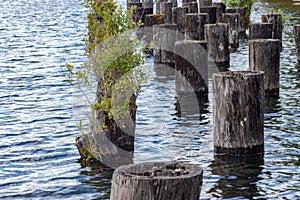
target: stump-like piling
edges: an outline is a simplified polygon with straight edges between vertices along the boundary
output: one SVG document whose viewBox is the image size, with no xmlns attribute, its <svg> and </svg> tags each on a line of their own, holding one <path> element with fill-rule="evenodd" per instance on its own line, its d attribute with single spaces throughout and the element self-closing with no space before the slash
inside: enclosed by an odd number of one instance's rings
<svg viewBox="0 0 300 200">
<path fill-rule="evenodd" d="M 172 65 L 174 64 L 174 56 L 173 52 L 174 48 L 174 43 L 176 42 L 177 38 L 176 30 L 177 26 L 176 24 L 162 24 L 158 25 L 154 25 L 153 28 L 153 41 L 154 45 L 153 54 L 153 59 L 155 63 L 164 63 Z"/>
<path fill-rule="evenodd" d="M 177 30 L 182 33 L 184 33 L 184 18 L 185 16 L 188 12 L 188 8 L 186 7 L 173 7 L 172 10 L 172 22 L 173 24 L 177 24 Z"/>
<path fill-rule="evenodd" d="M 200 13 L 207 13 L 209 16 L 209 24 L 215 24 L 217 20 L 216 11 L 217 13 L 217 7 L 211 6 L 201 6 L 200 9 Z"/>
<path fill-rule="evenodd" d="M 249 40 L 258 39 L 272 39 L 272 30 L 273 24 L 269 23 L 250 23 L 249 26 Z"/>
<path fill-rule="evenodd" d="M 179 200 L 185 199 L 192 200 L 199 200 L 202 185 L 203 171 L 200 166 L 192 164 L 176 163 L 172 162 L 168 163 L 162 162 L 153 162 L 151 163 L 142 163 L 122 166 L 116 169 L 113 173 L 110 200 L 115 200 L 168 200 L 166 199 Z"/>
<path fill-rule="evenodd" d="M 194 2 L 190 2 L 182 3 L 182 7 L 187 7 L 188 8 L 188 12 L 186 13 L 198 13 L 198 3 L 193 1 Z"/>
<path fill-rule="evenodd" d="M 219 3 L 221 2 L 217 3 L 213 3 L 212 6 L 216 7 L 216 18 L 218 23 L 222 22 L 221 21 L 222 15 L 224 12 L 225 14 L 226 6 L 224 3 Z"/>
<path fill-rule="evenodd" d="M 163 2 L 168 2 L 168 0 L 157 0 L 156 3 L 156 14 L 161 14 L 160 4 Z"/>
<path fill-rule="evenodd" d="M 160 5 L 160 10 L 161 14 L 165 14 L 164 23 L 169 24 L 173 23 L 172 22 L 172 10 L 173 4 L 170 2 L 162 2 Z"/>
<path fill-rule="evenodd" d="M 295 27 L 294 25 L 294 33 L 296 48 L 296 54 L 298 62 L 300 63 L 300 25 L 296 25 Z"/>
<path fill-rule="evenodd" d="M 142 7 L 147 8 L 152 8 L 152 13 L 153 11 L 153 0 L 142 0 Z"/>
<path fill-rule="evenodd" d="M 280 14 L 265 14 L 261 16 L 262 23 L 271 23 L 273 24 L 272 37 L 274 39 L 279 39 L 280 41 L 280 45 L 282 48 L 282 36 L 283 28 L 282 15 Z"/>
<path fill-rule="evenodd" d="M 239 37 L 238 39 L 239 31 L 238 33 L 239 22 L 240 14 L 236 13 L 225 13 L 223 14 L 222 15 L 222 20 L 221 18 L 222 23 L 227 23 L 229 26 L 229 41 L 230 49 L 231 51 L 235 51 L 239 46 Z"/>
<path fill-rule="evenodd" d="M 207 41 L 185 40 L 183 41 L 179 41 L 175 43 L 174 52 L 175 56 L 176 90 L 176 94 L 180 96 L 181 95 L 187 95 L 195 92 L 197 96 L 207 95 L 208 91 L 208 76 L 207 45 Z"/>
<path fill-rule="evenodd" d="M 266 96 L 277 96 L 279 93 L 279 82 L 280 74 L 279 76 L 280 60 L 280 41 L 276 39 L 259 39 L 255 40 L 251 40 L 249 43 L 249 69 L 252 71 L 264 71 L 264 87 Z"/>
<path fill-rule="evenodd" d="M 191 14 L 186 14 L 184 20 L 185 24 L 184 28 L 185 34 L 185 39 L 188 40 L 204 40 L 204 25 L 207 24 L 209 19 L 208 14 L 204 13 L 189 13 Z"/>
<path fill-rule="evenodd" d="M 209 64 L 215 63 L 218 67 L 221 67 L 225 69 L 229 67 L 230 61 L 229 43 L 228 24 L 222 23 L 219 23 L 215 24 L 206 24 L 205 27 L 205 39 L 207 42 L 208 60 Z"/>
<path fill-rule="evenodd" d="M 212 6 L 212 0 L 199 0 L 199 4 L 200 8 L 202 6 Z"/>
<path fill-rule="evenodd" d="M 245 13 L 245 8 L 241 7 L 233 7 L 231 8 L 227 8 L 225 12 L 228 13 L 239 13 L 240 17 L 239 18 L 239 27 L 238 29 L 239 33 L 242 33 L 246 31 L 246 21 L 244 17 Z"/>
<path fill-rule="evenodd" d="M 237 71 L 233 71 L 227 72 L 218 73 L 213 75 L 213 100 L 214 148 L 215 154 L 219 154 L 240 155 L 262 153 L 264 150 L 264 116 L 263 107 L 264 87 L 263 80 L 264 82 L 263 72 Z"/>
</svg>

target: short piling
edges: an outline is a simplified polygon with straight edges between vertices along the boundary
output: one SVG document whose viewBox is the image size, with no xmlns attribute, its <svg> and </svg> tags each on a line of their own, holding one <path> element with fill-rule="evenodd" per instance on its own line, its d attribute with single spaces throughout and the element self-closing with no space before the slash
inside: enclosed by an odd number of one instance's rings
<svg viewBox="0 0 300 200">
<path fill-rule="evenodd" d="M 295 27 L 294 25 L 294 33 L 296 48 L 296 54 L 298 62 L 299 64 L 300 62 L 300 25 L 296 25 Z"/>
<path fill-rule="evenodd" d="M 264 71 L 264 82 L 265 96 L 278 96 L 279 92 L 279 82 L 280 74 L 279 76 L 280 60 L 280 41 L 277 39 L 259 39 L 255 40 L 250 40 L 249 45 L 249 69 L 252 71 Z"/>
<path fill-rule="evenodd" d="M 113 173 L 110 200 L 128 200 L 133 199 L 140 200 L 144 199 L 151 200 L 167 200 L 165 199 L 180 200 L 184 199 L 193 200 L 199 200 L 202 184 L 203 174 L 203 170 L 199 165 L 173 162 L 168 163 L 164 162 L 153 162 L 149 163 L 142 163 L 122 166 L 116 169 Z"/>
<path fill-rule="evenodd" d="M 227 8 L 225 12 L 228 13 L 239 13 L 240 17 L 239 18 L 239 27 L 238 29 L 239 33 L 244 33 L 246 30 L 246 21 L 244 17 L 245 13 L 245 8 L 241 7 L 230 7 L 232 8 Z"/>
<path fill-rule="evenodd" d="M 264 81 L 263 72 L 237 71 L 232 71 L 228 72 L 224 72 L 213 74 L 213 113 L 214 135 L 214 150 L 216 155 L 220 154 L 224 154 L 241 156 L 249 154 L 256 154 L 263 153 L 264 149 L 264 113 L 263 109 L 264 87 Z"/>
<path fill-rule="evenodd" d="M 188 40 L 204 40 L 204 25 L 207 24 L 209 19 L 208 14 L 204 13 L 189 13 L 191 14 L 186 14 L 184 20 L 185 26 L 184 24 L 185 35 L 185 39 Z"/>
<path fill-rule="evenodd" d="M 249 40 L 258 39 L 272 39 L 272 30 L 273 24 L 269 23 L 250 23 L 249 26 Z"/>
<path fill-rule="evenodd" d="M 207 42 L 208 60 L 209 64 L 215 64 L 220 68 L 225 69 L 229 68 L 230 62 L 229 42 L 228 25 L 229 24 L 223 23 L 219 23 L 215 24 L 206 24 L 205 27 L 205 39 Z"/>
<path fill-rule="evenodd" d="M 209 16 L 209 24 L 215 24 L 217 20 L 216 11 L 217 11 L 217 7 L 211 6 L 201 6 L 200 9 L 200 13 L 207 13 Z"/>
<path fill-rule="evenodd" d="M 175 82 L 176 88 L 176 94 L 179 96 L 184 95 L 188 95 L 194 92 L 198 96 L 204 96 L 208 94 L 208 75 L 207 52 L 207 41 L 187 40 L 179 41 L 175 43 L 174 51 L 175 57 L 175 64 L 176 84 Z"/>
<path fill-rule="evenodd" d="M 262 23 L 271 23 L 273 24 L 272 37 L 274 39 L 279 39 L 280 41 L 280 45 L 282 48 L 282 38 L 283 28 L 282 15 L 280 14 L 265 14 L 261 16 Z"/>
</svg>

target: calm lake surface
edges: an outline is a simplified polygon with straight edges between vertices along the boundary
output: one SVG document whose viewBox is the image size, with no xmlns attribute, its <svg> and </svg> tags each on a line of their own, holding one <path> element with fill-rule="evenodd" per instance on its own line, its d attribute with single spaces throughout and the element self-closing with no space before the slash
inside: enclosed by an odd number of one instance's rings
<svg viewBox="0 0 300 200">
<path fill-rule="evenodd" d="M 65 72 L 64 65 L 67 60 L 78 67 L 85 61 L 83 37 L 86 33 L 86 11 L 81 5 L 81 0 L 2 0 L 0 8 L 0 151 L 0 199 L 109 199 L 111 174 L 114 170 L 84 167 L 80 164 L 78 151 L 74 145 L 75 137 L 80 134 L 74 126 L 84 106 L 76 104 L 81 97 L 70 84 L 65 83 Z M 234 161 L 221 161 L 213 157 L 212 116 L 211 91 L 208 101 L 201 110 L 201 116 L 194 111 L 194 106 L 181 106 L 181 111 L 176 108 L 174 69 L 152 65 L 152 59 L 148 58 L 146 64 L 149 71 L 149 79 L 138 98 L 138 105 L 134 162 L 179 160 L 202 165 L 204 169 L 204 175 L 201 199 L 227 198 L 232 199 L 300 199 L 300 77 L 297 68 L 292 30 L 292 26 L 300 22 L 300 6 L 293 6 L 291 1 L 270 1 L 255 2 L 251 22 L 259 22 L 261 14 L 269 12 L 271 6 L 281 9 L 287 18 L 283 39 L 283 48 L 281 56 L 281 67 L 280 98 L 266 101 L 265 112 L 265 155 L 256 162 L 252 160 Z M 231 54 L 231 70 L 245 70 L 248 66 L 248 40 L 241 40 L 239 52 Z"/>
</svg>

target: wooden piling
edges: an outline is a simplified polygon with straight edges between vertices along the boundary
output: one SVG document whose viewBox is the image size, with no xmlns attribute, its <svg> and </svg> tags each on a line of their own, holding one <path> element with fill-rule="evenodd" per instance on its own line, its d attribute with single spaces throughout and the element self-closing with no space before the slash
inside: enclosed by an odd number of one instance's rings
<svg viewBox="0 0 300 200">
<path fill-rule="evenodd" d="M 217 20 L 216 11 L 217 11 L 217 7 L 211 6 L 201 6 L 200 9 L 200 13 L 207 13 L 209 16 L 209 24 L 215 24 Z"/>
<path fill-rule="evenodd" d="M 223 3 L 219 3 L 221 2 L 217 3 L 213 3 L 212 6 L 216 7 L 216 15 L 217 23 L 220 23 L 221 21 L 222 14 L 225 13 L 226 7 L 227 6 Z"/>
<path fill-rule="evenodd" d="M 272 37 L 274 39 L 279 39 L 280 41 L 280 45 L 282 48 L 282 36 L 283 28 L 282 15 L 280 14 L 265 14 L 261 16 L 262 23 L 271 23 L 273 24 Z"/>
<path fill-rule="evenodd" d="M 224 23 L 219 23 L 215 24 L 206 24 L 205 27 L 205 39 L 207 42 L 208 60 L 209 64 L 215 63 L 219 68 L 220 67 L 225 68 L 223 69 L 229 68 L 230 62 L 229 41 L 228 24 Z"/>
<path fill-rule="evenodd" d="M 150 163 L 142 163 L 122 166 L 116 169 L 113 173 L 110 200 L 128 200 L 132 199 L 139 200 L 167 200 L 165 199 L 180 200 L 184 199 L 193 200 L 199 200 L 202 184 L 203 170 L 200 166 L 193 164 L 157 162 Z"/>
<path fill-rule="evenodd" d="M 175 57 L 175 64 L 176 84 L 175 82 L 176 88 L 176 94 L 179 96 L 194 93 L 198 96 L 208 95 L 208 79 L 207 48 L 207 41 L 185 40 L 183 41 L 179 41 L 175 43 L 174 51 Z"/>
<path fill-rule="evenodd" d="M 201 9 L 201 6 L 212 6 L 212 0 L 199 0 L 199 5 Z"/>
<path fill-rule="evenodd" d="M 172 8 L 173 6 L 171 2 L 162 2 L 160 5 L 160 10 L 161 14 L 165 14 L 164 23 L 169 24 L 173 23 L 172 22 Z"/>
<path fill-rule="evenodd" d="M 182 7 L 187 7 L 188 8 L 188 12 L 186 13 L 198 13 L 198 3 L 193 1 L 194 2 L 190 2 L 182 3 Z"/>
<path fill-rule="evenodd" d="M 184 33 L 184 18 L 185 16 L 188 12 L 188 8 L 186 7 L 173 7 L 172 10 L 172 22 L 173 24 L 177 24 L 177 30 L 182 33 Z"/>
<path fill-rule="evenodd" d="M 185 38 L 187 40 L 204 40 L 204 25 L 207 24 L 209 19 L 208 14 L 204 13 L 189 13 L 191 14 L 186 14 L 184 20 L 185 26 L 184 24 Z"/>
<path fill-rule="evenodd" d="M 222 14 L 221 22 L 223 23 L 227 23 L 229 26 L 229 39 L 230 51 L 233 52 L 239 47 L 238 33 L 239 21 L 239 17 L 241 16 L 237 13 L 226 13 Z"/>
<path fill-rule="evenodd" d="M 152 27 L 154 25 L 162 24 L 164 23 L 164 19 L 165 15 L 163 14 L 149 14 L 145 16 L 145 27 Z"/>
<path fill-rule="evenodd" d="M 240 33 L 244 33 L 246 30 L 246 19 L 244 18 L 245 12 L 245 8 L 241 7 L 230 7 L 232 8 L 227 8 L 225 12 L 228 13 L 238 13 L 240 15 L 238 25 L 239 23 L 238 32 Z"/>
<path fill-rule="evenodd" d="M 300 25 L 296 25 L 295 27 L 294 25 L 294 34 L 295 40 L 296 50 L 296 54 L 298 62 L 300 63 Z"/>
<path fill-rule="evenodd" d="M 157 0 L 156 3 L 156 14 L 161 14 L 160 4 L 163 2 L 168 2 L 168 0 Z"/>
<path fill-rule="evenodd" d="M 249 69 L 252 71 L 264 71 L 264 87 L 266 96 L 277 96 L 279 93 L 279 82 L 280 74 L 279 76 L 280 60 L 280 41 L 277 39 L 259 39 L 255 40 L 250 40 L 249 45 Z"/>
<path fill-rule="evenodd" d="M 249 26 L 249 40 L 258 39 L 272 39 L 272 30 L 273 24 L 269 23 L 250 23 Z"/>
<path fill-rule="evenodd" d="M 174 48 L 174 44 L 177 40 L 177 32 L 176 34 L 177 25 L 175 24 L 162 24 L 158 25 L 154 25 L 153 28 L 153 41 L 154 45 L 153 54 L 153 59 L 155 63 L 164 63 L 172 65 L 174 64 L 174 56 L 173 52 Z"/>
<path fill-rule="evenodd" d="M 231 71 L 229 72 L 225 72 L 213 74 L 213 104 L 214 138 L 214 148 L 215 154 L 241 155 L 263 153 L 264 149 L 264 122 L 263 99 L 264 95 L 263 72 L 237 71 Z"/>
<path fill-rule="evenodd" d="M 142 7 L 147 8 L 152 8 L 153 11 L 153 0 L 142 0 Z"/>
</svg>

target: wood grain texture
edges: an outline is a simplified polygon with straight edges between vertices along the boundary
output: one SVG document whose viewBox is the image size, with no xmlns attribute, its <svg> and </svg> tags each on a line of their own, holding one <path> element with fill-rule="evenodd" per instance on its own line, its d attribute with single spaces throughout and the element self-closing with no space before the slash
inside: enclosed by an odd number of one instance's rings
<svg viewBox="0 0 300 200">
<path fill-rule="evenodd" d="M 177 163 L 151 162 L 153 163 L 144 163 L 121 166 L 114 171 L 112 181 L 112 187 L 110 199 L 113 200 L 166 200 L 170 199 L 175 200 L 199 200 L 202 183 L 203 171 L 201 167 L 197 165 Z"/>
<path fill-rule="evenodd" d="M 269 23 L 250 23 L 249 26 L 249 40 L 258 39 L 272 39 L 272 36 L 273 24 Z"/>
<path fill-rule="evenodd" d="M 189 13 L 191 14 L 186 14 L 184 18 L 184 23 L 185 39 L 188 40 L 204 40 L 204 26 L 209 23 L 209 18 L 208 14 L 204 13 Z"/>
<path fill-rule="evenodd" d="M 282 38 L 283 28 L 282 15 L 280 14 L 265 14 L 261 16 L 261 19 L 262 23 L 271 23 L 273 24 L 272 37 L 274 39 L 279 39 L 280 41 L 280 45 L 282 48 Z"/>
<path fill-rule="evenodd" d="M 296 25 L 295 27 L 294 25 L 294 34 L 295 40 L 296 50 L 296 54 L 298 62 L 300 62 L 300 25 Z"/>
<path fill-rule="evenodd" d="M 214 145 L 216 154 L 229 154 L 238 155 L 259 153 L 263 151 L 264 139 L 264 122 L 263 99 L 264 95 L 263 76 L 263 72 L 238 71 L 240 72 L 226 72 L 218 73 L 213 75 L 213 113 L 214 135 Z"/>
</svg>

